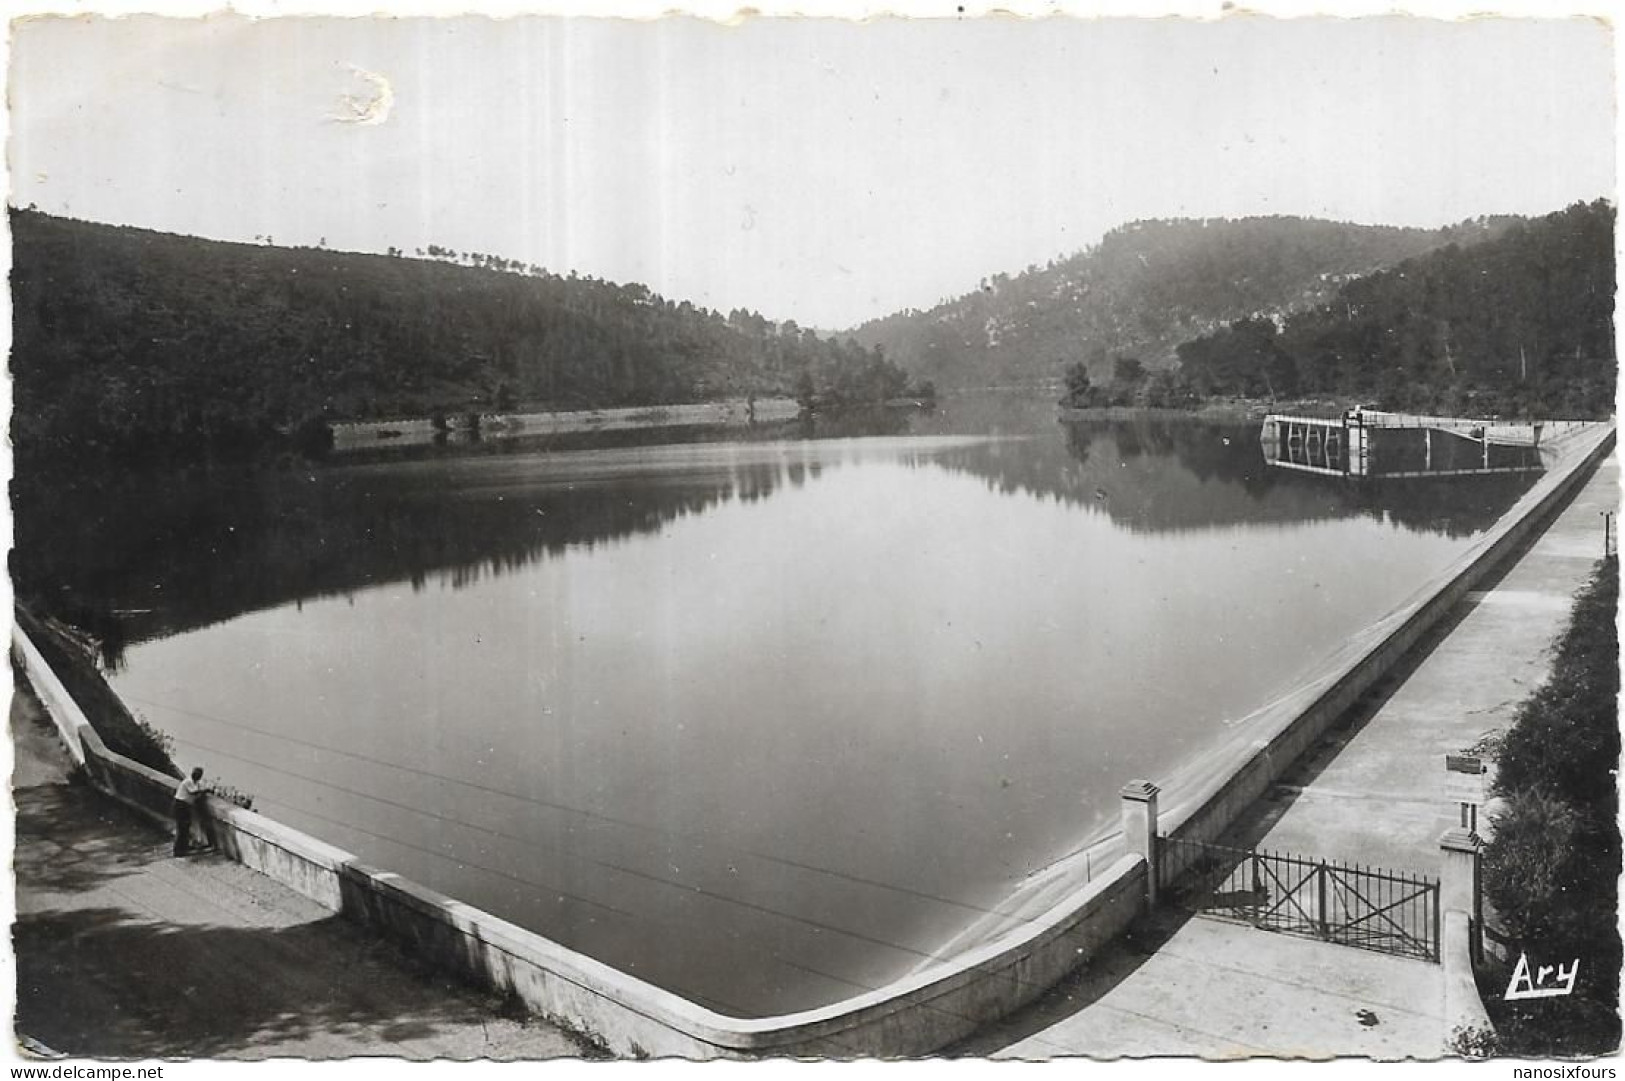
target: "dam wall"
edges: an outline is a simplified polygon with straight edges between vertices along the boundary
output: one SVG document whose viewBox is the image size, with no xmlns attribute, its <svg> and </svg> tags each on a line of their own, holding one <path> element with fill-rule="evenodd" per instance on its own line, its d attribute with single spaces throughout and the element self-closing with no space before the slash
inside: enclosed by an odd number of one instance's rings
<svg viewBox="0 0 1625 1081">
<path fill-rule="evenodd" d="M 1166 775 L 1151 777 L 1160 788 L 1159 832 L 1180 840 L 1215 841 L 1305 754 L 1314 751 L 1360 698 L 1392 675 L 1419 641 L 1439 630 L 1453 607 L 1544 529 L 1615 445 L 1612 423 L 1564 424 L 1561 434 L 1562 457 L 1491 528 L 1381 620 L 1354 631 L 1337 651 L 1323 659 L 1295 689 L 1232 723 L 1230 736 L 1210 751 Z M 1028 876 L 986 916 L 967 927 L 937 951 L 941 956 L 972 949 L 1040 916 L 1123 851 L 1123 840 L 1115 825 L 1089 837 L 1073 851 Z M 1179 874 L 1194 847 L 1170 845 L 1158 873 L 1166 878 Z"/>
<path fill-rule="evenodd" d="M 204 817 L 220 853 L 399 943 L 419 959 L 482 988 L 516 997 L 531 1011 L 579 1030 L 619 1055 L 631 1057 L 754 1058 L 770 1056 L 848 1058 L 920 1055 L 948 1044 L 1028 1003 L 1117 937 L 1144 911 L 1149 867 L 1140 856 L 1124 856 L 1023 925 L 979 947 L 867 994 L 826 1007 L 776 1017 L 745 1019 L 722 1015 L 387 870 L 368 866 L 351 853 L 218 798 L 208 797 Z M 158 824 L 168 825 L 177 779 L 109 750 L 24 630 L 13 624 L 13 653 L 85 774 L 96 787 Z"/>
<path fill-rule="evenodd" d="M 366 865 L 353 854 L 220 799 L 209 798 L 206 812 L 221 852 L 402 945 L 424 961 L 474 984 L 515 997 L 533 1012 L 569 1024 L 621 1056 L 706 1058 L 809 1057 L 853 1058 L 922 1055 L 947 1045 L 1036 999 L 1070 971 L 1087 963 L 1146 910 L 1153 869 L 1140 851 L 1096 859 L 1091 870 L 1058 863 L 1036 879 L 1042 887 L 1021 891 L 998 921 L 957 937 L 954 950 L 884 987 L 830 1006 L 774 1017 L 745 1019 L 722 1015 L 394 873 Z M 1458 560 L 1388 617 L 1353 637 L 1319 677 L 1242 722 L 1237 738 L 1190 769 L 1164 779 L 1161 821 L 1170 837 L 1215 839 L 1296 760 L 1307 751 L 1480 581 L 1542 528 L 1613 445 L 1614 428 L 1601 425 L 1572 442 L 1573 450 Z M 108 750 L 25 632 L 13 625 L 14 653 L 74 755 L 96 787 L 161 822 L 168 822 L 175 779 Z"/>
<path fill-rule="evenodd" d="M 1412 648 L 1443 625 L 1446 615 L 1474 589 L 1543 530 L 1616 443 L 1614 426 L 1599 424 L 1564 439 L 1570 453 L 1557 469 L 1542 476 L 1491 529 L 1385 618 L 1353 635 L 1316 677 L 1237 724 L 1238 736 L 1202 761 L 1164 781 L 1162 828 L 1165 836 L 1181 840 L 1215 841 L 1302 756 L 1313 749 L 1359 700 L 1390 675 Z M 1169 866 L 1166 870 L 1173 874 L 1184 868 Z"/>
</svg>

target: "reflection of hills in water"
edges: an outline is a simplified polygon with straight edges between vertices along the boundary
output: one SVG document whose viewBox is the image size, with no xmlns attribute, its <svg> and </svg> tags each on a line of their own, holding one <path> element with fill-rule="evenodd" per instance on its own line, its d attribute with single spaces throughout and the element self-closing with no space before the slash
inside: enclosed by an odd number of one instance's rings
<svg viewBox="0 0 1625 1081">
<path fill-rule="evenodd" d="M 1325 478 L 1299 476 L 1267 467 L 1255 424 L 1202 422 L 1188 419 L 1147 417 L 1131 420 L 1063 422 L 1064 439 L 988 443 L 932 456 L 942 466 L 983 477 L 993 490 L 1056 499 L 1107 514 L 1114 522 L 1137 532 L 1158 533 L 1371 516 L 1411 530 L 1464 537 L 1490 526 L 1532 482 L 1530 477 L 1487 476 L 1361 484 Z"/>
<path fill-rule="evenodd" d="M 800 485 L 822 468 L 817 461 L 725 462 L 617 477 L 614 486 L 598 483 L 605 476 L 535 468 L 535 459 L 432 461 L 296 472 L 214 471 L 141 477 L 77 478 L 29 495 L 17 488 L 13 572 L 21 595 L 113 642 L 144 640 L 218 622 L 248 611 L 405 580 L 422 589 L 436 573 L 456 587 L 580 544 L 591 546 L 658 531 L 670 522 L 730 500 L 755 501 L 782 484 Z"/>
<path fill-rule="evenodd" d="M 913 414 L 905 410 L 873 409 L 828 416 L 808 417 L 748 424 L 675 424 L 523 434 L 494 433 L 486 436 L 465 430 L 446 433 L 428 443 L 397 444 L 385 441 L 345 450 L 339 458 L 345 463 L 394 462 L 431 458 L 514 455 L 710 443 L 756 443 L 778 441 L 871 437 L 910 434 Z"/>
<path fill-rule="evenodd" d="M 104 638 L 114 656 L 122 643 L 177 633 L 254 610 L 406 580 L 421 588 L 436 574 L 455 587 L 564 551 L 657 532 L 671 522 L 731 501 L 751 502 L 818 476 L 823 462 L 843 457 L 838 444 L 815 441 L 740 446 L 752 433 L 737 431 L 731 440 L 676 446 L 668 433 L 616 433 L 561 442 L 494 441 L 474 454 L 454 447 L 360 464 L 296 470 L 200 469 L 165 474 L 20 478 L 14 486 L 16 545 L 11 564 L 20 595 Z M 762 428 L 755 438 L 892 433 L 911 427 L 931 436 L 975 430 L 1028 438 L 884 444 L 876 454 L 922 468 L 937 466 L 982 477 L 993 490 L 1059 500 L 1101 514 L 1136 532 L 1165 532 L 1384 515 L 1406 528 L 1464 535 L 1492 523 L 1528 484 L 1527 478 L 1485 477 L 1361 486 L 1268 469 L 1251 424 L 1219 425 L 1179 418 L 1055 423 L 1053 407 L 1013 398 L 988 408 L 933 417 L 900 415 Z M 593 453 L 561 453 L 584 443 Z"/>
</svg>

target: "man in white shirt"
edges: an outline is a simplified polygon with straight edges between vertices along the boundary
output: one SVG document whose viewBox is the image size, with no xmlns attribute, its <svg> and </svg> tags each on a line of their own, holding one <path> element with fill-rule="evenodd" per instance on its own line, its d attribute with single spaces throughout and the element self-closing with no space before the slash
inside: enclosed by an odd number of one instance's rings
<svg viewBox="0 0 1625 1081">
<path fill-rule="evenodd" d="M 190 846 L 191 826 L 195 804 L 204 791 L 201 781 L 203 774 L 202 767 L 194 767 L 189 778 L 183 779 L 175 791 L 173 809 L 176 831 L 173 853 L 177 858 L 187 855 Z"/>
</svg>

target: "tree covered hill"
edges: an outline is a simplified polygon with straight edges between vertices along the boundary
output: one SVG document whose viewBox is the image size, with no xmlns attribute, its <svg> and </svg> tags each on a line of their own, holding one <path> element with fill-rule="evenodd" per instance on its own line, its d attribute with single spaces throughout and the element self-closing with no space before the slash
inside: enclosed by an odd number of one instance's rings
<svg viewBox="0 0 1625 1081">
<path fill-rule="evenodd" d="M 1453 244 L 1345 284 L 1324 304 L 1280 319 L 1248 318 L 1178 347 L 1182 374 L 1200 394 L 1360 397 L 1386 408 L 1444 413 L 1603 416 L 1612 412 L 1617 364 L 1614 347 L 1614 209 L 1600 200 L 1507 227 L 1498 237 L 1470 247 Z"/>
<path fill-rule="evenodd" d="M 1177 345 L 1235 320 L 1304 308 L 1328 299 L 1344 281 L 1452 242 L 1466 244 L 1489 238 L 1508 226 L 1508 219 L 1482 219 L 1439 230 L 1358 225 L 1293 217 L 1259 217 L 1236 220 L 1160 220 L 1135 222 L 1111 231 L 1095 247 L 1043 267 L 987 279 L 980 290 L 942 303 L 927 311 L 909 310 L 865 323 L 851 333 L 864 346 L 880 346 L 888 358 L 943 387 L 1056 381 L 1070 364 L 1083 362 L 1097 382 L 1111 377 L 1114 358 L 1131 356 L 1153 370 L 1173 366 Z"/>
<path fill-rule="evenodd" d="M 875 351 L 737 309 L 728 316 L 656 295 L 644 286 L 553 274 L 491 256 L 431 248 L 424 259 L 220 242 L 59 218 L 29 210 L 13 210 L 14 441 L 18 454 L 157 451 L 177 447 L 260 447 L 300 428 L 319 433 L 322 421 L 508 409 L 659 404 L 786 392 L 828 401 L 874 401 L 904 392 L 906 375 Z"/>
</svg>

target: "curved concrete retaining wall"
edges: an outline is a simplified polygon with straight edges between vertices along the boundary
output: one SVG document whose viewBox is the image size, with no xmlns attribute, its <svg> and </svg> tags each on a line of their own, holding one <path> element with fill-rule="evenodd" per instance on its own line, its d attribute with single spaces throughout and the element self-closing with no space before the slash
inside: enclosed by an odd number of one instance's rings
<svg viewBox="0 0 1625 1081">
<path fill-rule="evenodd" d="M 1115 938 L 1144 910 L 1148 869 L 1144 859 L 1127 855 L 1046 911 L 983 947 L 932 966 L 875 992 L 831 1006 L 773 1018 L 741 1019 L 721 1015 L 398 875 L 362 864 L 355 856 L 261 816 L 211 797 L 206 812 L 221 852 L 322 904 L 398 940 L 422 959 L 484 987 L 514 994 L 536 1013 L 566 1021 L 621 1054 L 700 1058 L 776 1056 L 859 1057 L 921 1054 L 940 1048 L 1034 999 Z M 96 786 L 148 816 L 167 824 L 177 779 L 109 751 L 21 628 L 13 626 L 13 642 L 19 660 L 63 736 Z"/>
<path fill-rule="evenodd" d="M 380 929 L 429 961 L 485 987 L 515 994 L 535 1012 L 566 1021 L 623 1055 L 711 1057 L 798 1056 L 843 1057 L 917 1055 L 938 1049 L 1035 999 L 1071 970 L 1086 962 L 1144 911 L 1149 867 L 1140 855 L 1124 855 L 1094 879 L 1061 894 L 1054 904 L 976 947 L 865 995 L 820 1009 L 771 1018 L 742 1019 L 723 1016 L 395 874 L 366 866 L 354 856 L 260 816 L 213 799 L 208 804 L 220 848 L 237 860 L 362 923 Z M 1223 776 L 1201 788 L 1163 819 L 1177 836 L 1212 839 L 1306 750 L 1497 562 L 1525 539 L 1560 504 L 1613 443 L 1612 429 L 1579 462 L 1543 480 L 1445 576 L 1379 628 L 1378 640 L 1338 673 L 1269 708 L 1278 728 L 1226 760 Z M 12 631 L 22 663 L 63 734 L 98 786 L 149 814 L 166 820 L 175 780 L 107 750 L 20 627 Z"/>
</svg>

